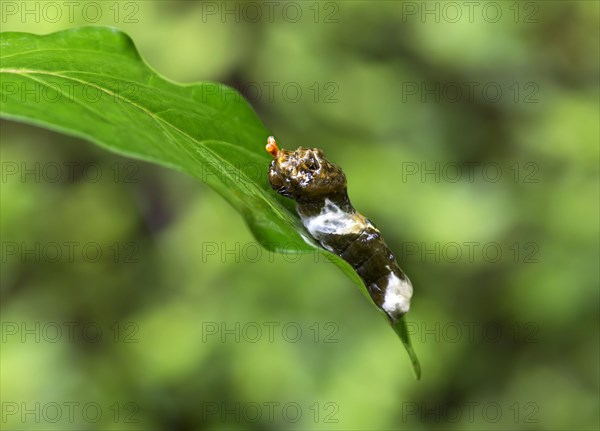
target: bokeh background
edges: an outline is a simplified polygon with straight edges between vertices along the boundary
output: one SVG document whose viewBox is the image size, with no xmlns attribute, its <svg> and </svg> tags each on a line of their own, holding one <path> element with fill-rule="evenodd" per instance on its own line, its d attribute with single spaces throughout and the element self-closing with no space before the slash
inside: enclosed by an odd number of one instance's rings
<svg viewBox="0 0 600 431">
<path fill-rule="evenodd" d="M 406 353 L 392 330 L 340 269 L 316 255 L 275 255 L 259 248 L 239 216 L 216 192 L 180 173 L 114 155 L 83 141 L 10 121 L 1 122 L 1 400 L 1 429 L 122 430 L 281 429 L 324 430 L 527 429 L 536 430 L 599 429 L 599 245 L 599 5 L 593 1 L 493 2 L 180 2 L 174 1 L 76 2 L 72 14 L 65 2 L 2 2 L 1 30 L 44 33 L 82 25 L 111 25 L 128 32 L 149 64 L 166 77 L 179 82 L 222 81 L 245 93 L 269 129 L 289 147 L 318 146 L 347 172 L 352 203 L 377 224 L 413 282 L 416 295 L 407 321 L 424 371 L 421 382 L 414 379 Z"/>
</svg>

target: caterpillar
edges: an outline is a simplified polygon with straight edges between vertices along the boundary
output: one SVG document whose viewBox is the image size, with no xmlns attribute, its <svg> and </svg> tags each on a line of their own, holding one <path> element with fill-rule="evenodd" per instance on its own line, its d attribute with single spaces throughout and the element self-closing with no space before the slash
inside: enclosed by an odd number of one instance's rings
<svg viewBox="0 0 600 431">
<path fill-rule="evenodd" d="M 268 170 L 268 179 L 271 187 L 281 195 L 296 200 L 296 210 L 306 230 L 327 250 L 339 256 L 351 265 L 363 281 L 371 298 L 376 305 L 385 312 L 394 325 L 409 310 L 413 290 L 411 282 L 398 265 L 395 257 L 382 238 L 380 232 L 372 222 L 354 209 L 347 194 L 347 182 L 345 174 L 339 167 L 328 160 L 322 150 L 315 148 L 299 148 L 294 151 L 279 149 L 274 137 L 270 136 L 267 141 L 266 149 L 273 157 Z"/>
</svg>

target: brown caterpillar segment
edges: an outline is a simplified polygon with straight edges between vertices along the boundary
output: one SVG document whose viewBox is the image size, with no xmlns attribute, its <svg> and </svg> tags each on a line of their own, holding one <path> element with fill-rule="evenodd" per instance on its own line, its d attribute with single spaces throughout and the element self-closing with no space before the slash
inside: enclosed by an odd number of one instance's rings
<svg viewBox="0 0 600 431">
<path fill-rule="evenodd" d="M 267 150 L 274 158 L 269 167 L 268 176 L 272 188 L 282 195 L 295 200 L 297 204 L 296 210 L 308 232 L 326 249 L 341 257 L 354 268 L 363 281 L 371 297 L 377 306 L 384 310 L 394 323 L 409 310 L 413 288 L 408 278 L 399 267 L 393 254 L 383 240 L 378 229 L 366 218 L 353 208 L 348 197 L 346 177 L 340 168 L 327 160 L 323 152 L 319 149 L 299 148 L 295 151 L 279 150 L 273 137 L 269 137 Z"/>
</svg>

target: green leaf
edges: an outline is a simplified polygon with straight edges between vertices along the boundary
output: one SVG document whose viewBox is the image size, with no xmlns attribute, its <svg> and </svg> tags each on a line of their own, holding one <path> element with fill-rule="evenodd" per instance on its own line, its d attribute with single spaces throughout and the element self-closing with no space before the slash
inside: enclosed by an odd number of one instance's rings
<svg viewBox="0 0 600 431">
<path fill-rule="evenodd" d="M 88 140 L 122 155 L 159 164 L 190 174 L 212 187 L 242 214 L 257 240 L 270 250 L 304 252 L 318 251 L 333 261 L 358 285 L 369 300 L 369 296 L 359 277 L 345 261 L 321 248 L 304 229 L 294 210 L 294 203 L 274 193 L 268 183 L 266 172 L 271 159 L 264 149 L 269 132 L 243 97 L 233 89 L 218 83 L 204 82 L 188 85 L 175 84 L 158 75 L 142 60 L 130 38 L 116 29 L 99 27 L 84 27 L 42 36 L 25 33 L 1 33 L 0 38 L 0 92 L 2 117 L 44 127 Z M 406 333 L 397 331 L 408 350 L 414 365 L 416 360 Z"/>
</svg>

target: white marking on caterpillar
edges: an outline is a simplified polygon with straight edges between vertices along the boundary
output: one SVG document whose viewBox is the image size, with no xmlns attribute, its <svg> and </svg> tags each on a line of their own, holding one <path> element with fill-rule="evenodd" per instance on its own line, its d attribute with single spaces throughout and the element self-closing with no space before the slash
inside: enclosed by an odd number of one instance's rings
<svg viewBox="0 0 600 431">
<path fill-rule="evenodd" d="M 309 232 L 314 238 L 319 239 L 331 234 L 343 235 L 359 233 L 365 228 L 364 224 L 361 219 L 355 215 L 344 211 L 328 199 L 326 197 L 325 203 L 319 215 L 309 217 L 301 216 L 302 223 Z"/>
<path fill-rule="evenodd" d="M 413 288 L 410 282 L 411 281 L 399 279 L 392 271 L 388 276 L 388 283 L 386 287 L 384 301 L 381 308 L 391 316 L 398 317 L 408 312 L 410 308 L 410 302 L 413 292 Z"/>
</svg>

